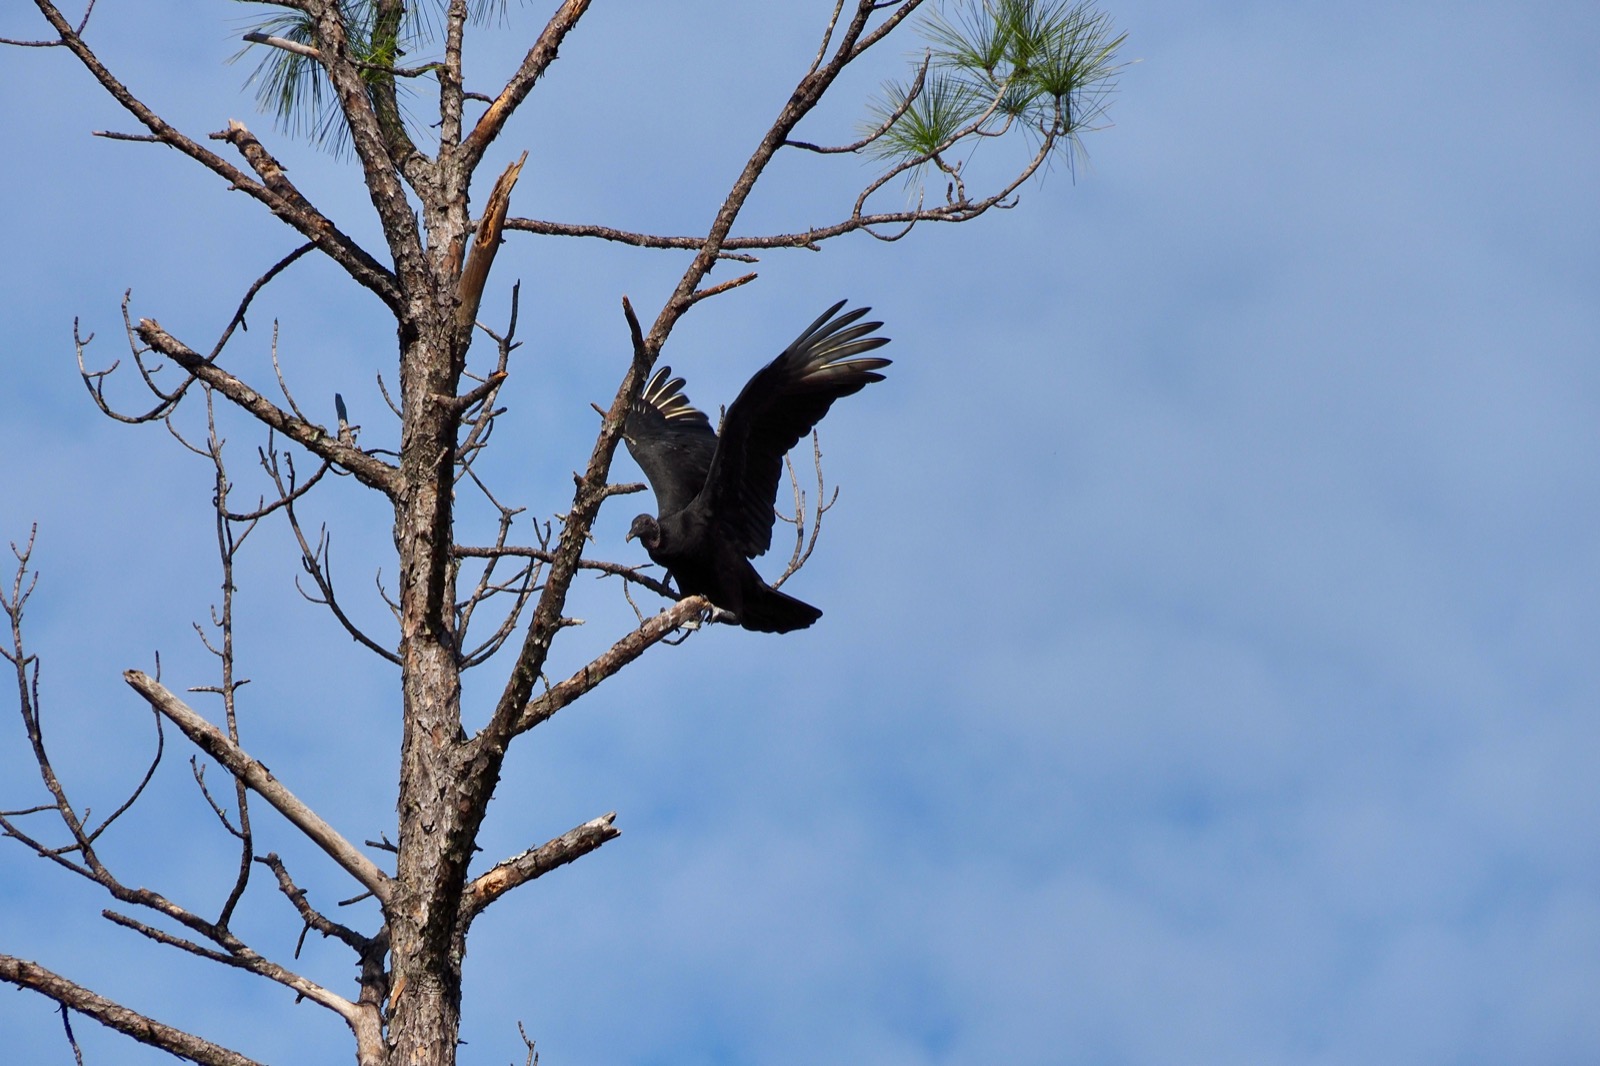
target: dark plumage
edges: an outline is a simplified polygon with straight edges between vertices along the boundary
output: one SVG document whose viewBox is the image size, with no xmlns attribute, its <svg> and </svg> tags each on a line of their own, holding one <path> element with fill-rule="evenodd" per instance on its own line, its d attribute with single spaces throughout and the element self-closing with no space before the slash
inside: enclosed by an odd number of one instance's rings
<svg viewBox="0 0 1600 1066">
<path fill-rule="evenodd" d="M 810 325 L 782 354 L 752 377 L 725 413 L 720 437 L 682 392 L 684 382 L 663 365 L 652 377 L 629 412 L 623 431 L 627 446 L 655 490 L 660 516 L 636 516 L 627 537 L 638 537 L 653 560 L 668 570 L 683 595 L 702 594 L 748 629 L 784 633 L 811 625 L 822 611 L 768 586 L 748 560 L 769 550 L 775 518 L 775 500 L 785 454 L 820 421 L 834 401 L 884 377 L 877 371 L 891 364 L 884 358 L 852 358 L 886 344 L 889 338 L 870 336 L 882 322 L 858 322 L 870 309 L 865 307 L 840 315 L 841 300 Z"/>
</svg>

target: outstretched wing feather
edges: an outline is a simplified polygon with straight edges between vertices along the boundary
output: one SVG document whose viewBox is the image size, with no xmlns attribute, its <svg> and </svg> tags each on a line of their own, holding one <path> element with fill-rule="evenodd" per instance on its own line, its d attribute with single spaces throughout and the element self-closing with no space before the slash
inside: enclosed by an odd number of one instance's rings
<svg viewBox="0 0 1600 1066">
<path fill-rule="evenodd" d="M 669 365 L 657 369 L 629 411 L 624 427 L 624 442 L 652 486 L 657 499 L 658 515 L 670 515 L 688 505 L 703 490 L 717 444 L 717 436 L 705 414 L 692 406 L 683 392 L 684 379 L 672 377 Z"/>
<path fill-rule="evenodd" d="M 855 358 L 888 343 L 888 338 L 872 335 L 883 323 L 858 321 L 871 309 L 864 307 L 835 317 L 844 305 L 842 300 L 817 319 L 776 359 L 754 375 L 728 409 L 700 501 L 746 557 L 755 557 L 770 549 L 775 518 L 774 506 L 784 455 L 822 419 L 834 401 L 884 377 L 877 371 L 891 364 L 887 358 Z"/>
</svg>

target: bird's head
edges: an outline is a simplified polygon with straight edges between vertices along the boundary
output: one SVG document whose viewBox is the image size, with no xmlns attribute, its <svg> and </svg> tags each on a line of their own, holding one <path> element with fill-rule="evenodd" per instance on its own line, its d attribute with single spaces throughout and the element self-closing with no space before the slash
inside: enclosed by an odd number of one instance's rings
<svg viewBox="0 0 1600 1066">
<path fill-rule="evenodd" d="M 624 539 L 630 541 L 637 538 L 647 550 L 653 551 L 660 546 L 660 528 L 656 518 L 648 514 L 639 514 L 633 521 Z"/>
</svg>

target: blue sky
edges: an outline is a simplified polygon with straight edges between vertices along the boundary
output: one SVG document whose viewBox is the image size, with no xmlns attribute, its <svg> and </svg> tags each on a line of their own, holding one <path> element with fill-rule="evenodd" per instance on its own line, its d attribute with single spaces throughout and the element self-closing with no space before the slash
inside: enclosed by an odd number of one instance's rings
<svg viewBox="0 0 1600 1066">
<path fill-rule="evenodd" d="M 1136 0 L 1105 5 L 1130 38 L 1111 128 L 1087 138 L 1088 160 L 1027 187 L 1016 210 L 882 244 L 862 238 L 764 258 L 759 282 L 697 309 L 666 349 L 699 405 L 714 408 L 832 300 L 870 302 L 893 338 L 890 379 L 839 405 L 823 427 L 828 475 L 843 488 L 813 561 L 790 588 L 827 612 L 813 630 L 779 639 L 721 629 L 658 651 L 514 749 L 483 843 L 488 862 L 616 808 L 623 837 L 499 904 L 481 921 L 468 958 L 464 1061 L 521 1061 L 519 1018 L 553 1063 L 768 1064 L 1590 1063 L 1600 1057 L 1600 715 L 1600 140 L 1599 11 L 1585 4 L 1243 5 Z M 0 535 L 41 527 L 28 637 L 43 656 L 46 726 L 81 802 L 108 811 L 143 769 L 151 723 L 119 672 L 161 660 L 174 689 L 214 680 L 190 628 L 216 599 L 207 468 L 158 429 L 115 426 L 93 411 L 75 375 L 71 320 L 97 333 L 92 362 L 123 355 L 117 301 L 206 347 L 251 279 L 297 243 L 287 230 L 173 152 L 87 136 L 129 126 L 64 53 L 0 52 L 7 234 Z M 660 6 L 598 3 L 484 169 L 530 151 L 513 213 L 673 232 L 700 230 L 810 56 L 828 4 Z M 394 678 L 294 594 L 287 533 L 263 526 L 241 565 L 245 744 L 353 838 L 393 831 Z M 483 316 L 503 319 L 509 281 L 523 279 L 522 335 L 494 482 L 535 514 L 563 511 L 594 430 L 588 401 L 609 398 L 626 362 L 620 296 L 653 313 L 683 265 L 678 256 L 512 236 Z M 106 900 L 13 847 L 0 849 L 0 947 L 268 1062 L 349 1062 L 348 1038 L 324 1011 L 147 943 L 97 917 Z M 90 40 L 146 101 L 196 135 L 240 117 L 270 141 L 312 199 L 364 240 L 375 232 L 353 169 L 278 136 L 241 90 L 229 5 L 101 4 Z M 274 316 L 290 386 L 313 412 L 341 391 L 374 438 L 388 431 L 372 375 L 391 372 L 393 334 L 370 297 L 309 262 L 268 290 L 230 359 L 260 379 Z M 128 879 L 212 910 L 235 862 L 173 744 L 149 802 L 108 847 Z M 749 209 L 747 231 L 794 228 L 838 217 L 870 170 L 852 160 L 783 159 Z M 382 508 L 346 483 L 318 498 L 353 610 L 381 625 L 371 573 L 393 574 Z M 0 994 L 0 1031 L 19 1062 L 70 1062 L 47 1002 Z M 879 79 L 900 74 L 910 35 L 838 91 L 801 133 L 842 142 Z M 580 629 L 553 668 L 574 668 L 631 619 L 614 585 L 579 586 Z M 324 905 L 353 891 L 268 813 L 257 831 Z M 239 919 L 249 942 L 281 959 L 293 953 L 293 917 L 265 883 Z M 37 803 L 15 718 L 0 735 L 0 804 Z M 170 1062 L 80 1020 L 88 1062 Z M 300 966 L 337 990 L 354 987 L 343 952 L 309 942 Z M 621 559 L 632 500 L 602 516 L 597 547 Z M 536 8 L 483 60 L 486 83 L 512 59 Z M 231 428 L 232 469 L 246 492 L 257 436 Z M 0 36 L 39 36 L 36 19 L 17 9 L 0 18 Z M 490 665 L 468 684 L 478 712 L 500 681 Z M 998 145 L 973 167 L 1009 163 Z"/>
</svg>

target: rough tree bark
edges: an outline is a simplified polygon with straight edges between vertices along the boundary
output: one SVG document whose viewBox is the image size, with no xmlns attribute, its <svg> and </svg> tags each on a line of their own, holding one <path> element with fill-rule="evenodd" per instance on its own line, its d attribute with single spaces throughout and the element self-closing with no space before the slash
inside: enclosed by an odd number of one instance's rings
<svg viewBox="0 0 1600 1066">
<path fill-rule="evenodd" d="M 295 24 L 294 38 L 256 31 L 246 39 L 307 64 L 330 90 L 384 241 L 382 252 L 363 248 L 295 186 L 286 169 L 246 125 L 232 120 L 206 144 L 171 126 L 106 67 L 85 38 L 93 3 L 76 24 L 51 0 L 34 0 L 52 36 L 3 44 L 64 49 L 144 131 L 113 136 L 174 147 L 296 230 L 307 243 L 261 276 L 210 350 L 202 352 L 151 319 L 124 315 L 141 376 L 155 398 L 149 410 L 123 415 L 104 395 L 109 371 L 88 370 L 79 338 L 79 366 L 95 404 L 123 422 L 167 421 L 188 398 L 204 395 L 210 439 L 189 446 L 217 466 L 216 512 L 225 594 L 218 645 L 227 727 L 214 725 L 149 673 L 129 669 L 125 680 L 150 708 L 226 771 L 238 793 L 234 819 L 204 793 L 241 848 L 240 877 L 214 920 L 119 879 L 96 852 L 97 839 L 140 793 L 98 826 L 89 825 L 54 772 L 38 723 L 39 661 L 24 648 L 22 611 L 33 588 L 29 543 L 14 547 L 19 565 L 4 602 L 22 721 L 47 796 L 41 805 L 0 812 L 0 829 L 48 861 L 99 884 L 122 905 L 151 912 L 156 925 L 108 911 L 106 916 L 160 943 L 258 974 L 338 1014 L 349 1026 L 361 1066 L 447 1066 L 457 1059 L 465 946 L 472 921 L 504 894 L 616 837 L 613 812 L 472 875 L 475 845 L 511 743 L 658 644 L 696 622 L 709 604 L 689 597 L 648 618 L 571 677 L 548 683 L 544 675 L 574 577 L 585 568 L 617 576 L 626 587 L 670 595 L 671 589 L 631 566 L 582 556 L 594 519 L 609 497 L 640 488 L 609 481 L 624 418 L 678 320 L 705 298 L 752 281 L 754 273 L 707 286 L 712 267 L 762 248 L 807 248 L 856 230 L 893 241 L 918 222 L 963 221 L 1012 203 L 1015 190 L 1095 119 L 1119 43 L 1086 7 L 1042 0 L 965 5 L 1000 40 L 999 51 L 964 65 L 946 41 L 912 65 L 915 75 L 864 139 L 829 150 L 791 136 L 846 69 L 908 21 L 923 0 L 838 0 L 826 21 L 819 46 L 755 145 L 702 236 L 670 236 L 510 215 L 521 160 L 500 173 L 475 220 L 469 194 L 487 151 L 552 64 L 589 7 L 589 0 L 561 2 L 498 92 L 472 93 L 464 80 L 463 52 L 474 14 L 466 0 L 441 0 L 440 59 L 410 70 L 395 66 L 416 5 L 404 1 L 276 0 Z M 694 253 L 648 329 L 622 300 L 629 356 L 569 505 L 533 548 L 507 544 L 515 510 L 506 507 L 492 547 L 456 542 L 456 494 L 477 481 L 471 463 L 487 441 L 517 322 L 500 334 L 477 324 L 477 309 L 507 232 L 589 237 Z M 257 522 L 269 517 L 289 521 L 321 601 L 365 647 L 399 664 L 403 727 L 398 764 L 398 837 L 391 872 L 313 811 L 241 746 L 232 710 L 232 555 Z M 396 458 L 364 449 L 344 421 L 329 429 L 226 368 L 225 349 L 256 293 L 301 256 L 324 255 L 385 306 L 395 320 L 400 441 Z M 294 506 L 329 468 L 347 472 L 393 508 L 398 635 L 387 641 L 358 630 L 337 604 L 322 543 L 302 530 Z M 747 199 L 778 152 L 857 153 L 888 146 L 887 164 L 838 222 L 775 234 L 734 234 Z M 308 927 L 346 943 L 362 966 L 354 996 L 341 995 L 255 953 L 228 925 L 255 866 L 265 866 Z M 317 912 L 276 854 L 257 855 L 247 812 L 252 800 L 269 803 L 380 904 L 382 924 L 366 934 Z M 0 977 L 191 1062 L 237 1066 L 249 1058 L 131 1010 L 30 962 L 0 955 Z M 234 408 L 317 460 L 318 473 L 302 482 L 274 441 L 263 454 L 277 497 L 249 512 L 234 512 L 212 404 Z M 969 196 L 953 147 L 1025 127 L 1038 150 L 988 194 Z M 486 726 L 471 735 L 462 726 L 462 673 L 505 647 L 507 679 Z M 873 211 L 868 200 L 894 178 L 928 169 L 948 188 L 941 203 Z M 972 98 L 955 124 L 905 134 L 920 107 L 959 74 Z M 396 98 L 401 80 L 437 85 L 437 113 L 426 138 L 409 126 Z M 472 645 L 466 631 L 479 605 L 511 601 L 491 638 Z M 495 369 L 469 376 L 468 351 L 479 329 L 498 346 Z M 1030 82 L 1049 62 L 1079 66 L 1076 82 Z M 794 569 L 809 555 L 804 514 L 797 512 Z M 41 814 L 56 816 L 58 844 L 27 828 Z M 484 567 L 465 596 L 458 584 L 466 561 Z M 143 362 L 149 355 L 176 367 L 176 381 Z"/>
</svg>

